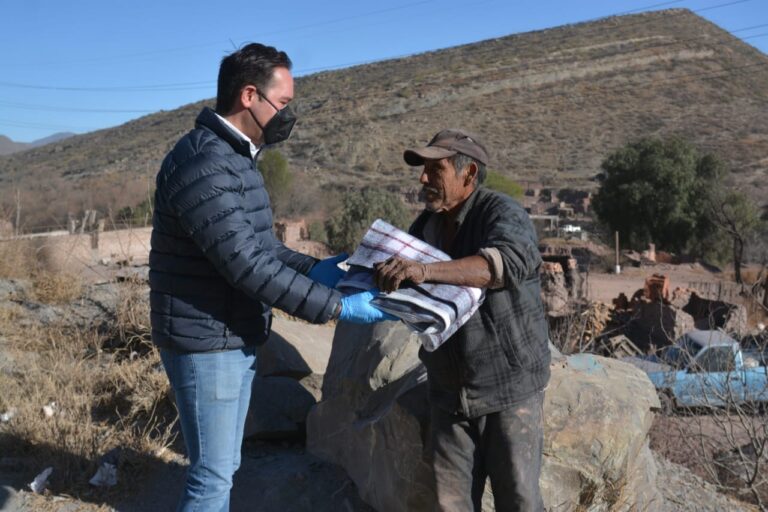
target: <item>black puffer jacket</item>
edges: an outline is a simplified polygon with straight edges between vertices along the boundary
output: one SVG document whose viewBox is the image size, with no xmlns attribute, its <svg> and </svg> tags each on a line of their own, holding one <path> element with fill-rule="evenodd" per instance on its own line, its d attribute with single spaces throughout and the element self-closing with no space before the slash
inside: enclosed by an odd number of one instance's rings
<svg viewBox="0 0 768 512">
<path fill-rule="evenodd" d="M 157 176 L 150 258 L 151 317 L 153 341 L 159 346 L 187 352 L 197 352 L 232 349 L 263 343 L 268 338 L 271 322 L 270 305 L 310 322 L 321 323 L 329 320 L 341 297 L 338 292 L 316 283 L 305 276 L 317 260 L 288 249 L 274 237 L 272 227 L 273 219 L 268 196 L 262 176 L 251 160 L 248 142 L 239 137 L 210 109 L 205 108 L 197 118 L 196 128 L 183 137 L 166 157 Z"/>
</svg>

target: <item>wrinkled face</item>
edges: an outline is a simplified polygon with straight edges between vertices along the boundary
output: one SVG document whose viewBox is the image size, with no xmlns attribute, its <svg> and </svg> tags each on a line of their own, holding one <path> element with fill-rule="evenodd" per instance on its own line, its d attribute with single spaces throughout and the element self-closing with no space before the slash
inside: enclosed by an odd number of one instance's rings
<svg viewBox="0 0 768 512">
<path fill-rule="evenodd" d="M 419 197 L 425 204 L 425 208 L 432 212 L 444 212 L 453 210 L 462 203 L 470 194 L 474 187 L 472 178 L 468 177 L 468 166 L 458 176 L 450 158 L 436 160 L 426 160 L 420 179 L 422 187 Z"/>
</svg>

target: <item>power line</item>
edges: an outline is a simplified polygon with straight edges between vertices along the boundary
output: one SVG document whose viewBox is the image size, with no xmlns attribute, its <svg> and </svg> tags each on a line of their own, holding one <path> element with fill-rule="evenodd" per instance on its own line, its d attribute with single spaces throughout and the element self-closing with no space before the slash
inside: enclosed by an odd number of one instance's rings
<svg viewBox="0 0 768 512">
<path fill-rule="evenodd" d="M 584 98 L 596 94 L 604 94 L 608 92 L 620 93 L 633 91 L 645 85 L 656 85 L 669 82 L 676 82 L 681 79 L 690 78 L 686 82 L 701 80 L 709 80 L 717 78 L 723 78 L 734 72 L 750 68 L 764 67 L 768 66 L 767 62 L 761 62 L 709 72 L 687 74 L 661 79 L 655 79 L 628 84 L 622 84 L 613 87 L 599 86 L 589 91 L 574 93 L 564 93 L 560 91 L 550 91 L 546 93 L 540 93 L 532 98 L 528 97 L 520 100 L 515 100 L 496 102 L 495 106 L 502 105 L 529 104 L 542 105 L 553 99 L 560 100 L 565 99 Z M 72 127 L 65 128 L 42 125 L 34 123 L 21 123 L 0 119 L 0 125 L 26 125 L 24 127 L 33 127 L 67 129 Z M 426 107 L 408 108 L 407 114 L 440 110 L 443 106 L 437 105 Z M 323 123 L 323 119 L 314 119 L 315 123 Z M 766 32 L 763 36 L 768 36 Z"/>
<path fill-rule="evenodd" d="M 156 110 L 136 109 L 119 109 L 97 108 L 86 108 L 66 107 L 17 103 L 12 102 L 0 101 L 0 107 L 2 107 L 24 110 L 26 110 L 60 112 L 72 112 L 95 113 L 137 113 L 141 114 L 158 112 Z"/>
<path fill-rule="evenodd" d="M 214 81 L 204 81 L 151 85 L 129 86 L 90 87 L 84 86 L 53 86 L 21 83 L 0 81 L 0 86 L 14 88 L 44 90 L 67 91 L 96 92 L 145 92 L 186 90 L 202 88 L 203 83 L 205 88 L 217 82 Z"/>
<path fill-rule="evenodd" d="M 133 86 L 103 86 L 99 87 L 85 86 L 55 86 L 9 82 L 0 81 L 0 87 L 46 90 L 92 92 L 138 92 L 177 91 L 206 89 L 216 84 L 216 81 L 209 80 L 203 81 Z M 422 0 L 415 3 L 373 11 L 349 17 L 310 24 L 281 31 L 264 34 L 261 36 L 266 36 L 285 32 L 314 27 L 337 22 L 401 9 L 431 2 L 435 0 Z M 651 8 L 681 2 L 685 0 L 673 0 L 649 5 L 629 11 L 586 20 L 560 27 L 552 27 L 552 29 L 563 28 L 604 20 L 628 13 L 644 11 Z M 733 0 L 728 2 L 690 11 L 696 13 L 745 3 L 753 0 Z M 622 28 L 648 23 L 656 20 L 639 20 L 634 24 L 625 24 Z M 326 70 L 336 69 L 340 66 L 329 66 L 324 68 L 313 68 L 308 70 L 320 72 Z M 363 62 L 359 64 L 387 61 L 397 57 L 390 57 L 377 61 Z M 148 55 L 154 52 L 146 52 L 138 55 Z M 596 26 L 598 32 L 605 30 Z M 115 56 L 109 59 L 113 60 L 119 57 Z M 201 46 L 196 44 L 195 49 Z"/>
<path fill-rule="evenodd" d="M 551 63 L 545 62 L 538 65 L 526 67 L 527 73 L 514 75 L 514 79 L 521 80 L 536 76 L 540 74 L 540 70 L 554 67 Z M 637 51 L 644 51 L 682 44 L 708 37 L 704 35 L 692 38 L 663 43 L 642 48 Z M 327 106 L 324 104 L 310 112 L 314 115 L 321 114 L 329 114 L 341 112 L 347 109 L 342 105 L 337 105 Z M 386 93 L 378 92 L 368 94 L 355 96 L 355 100 L 373 97 L 381 97 Z M 734 32 L 745 31 L 768 26 L 768 23 L 766 23 L 732 31 Z M 767 36 L 768 32 L 744 37 L 741 39 L 748 39 Z M 494 68 L 495 72 L 516 67 L 517 66 L 506 66 L 499 68 Z M 313 101 L 326 102 L 332 98 L 330 97 L 323 99 L 313 99 Z M 724 43 L 715 43 L 711 45 L 706 46 L 708 47 L 726 44 Z"/>
<path fill-rule="evenodd" d="M 20 128 L 43 129 L 66 130 L 64 131 L 73 130 L 80 130 L 87 131 L 97 130 L 101 128 L 91 126 L 87 127 L 52 125 L 30 122 L 12 120 L 4 119 L 0 119 L 0 125 Z"/>
<path fill-rule="evenodd" d="M 558 45 L 563 45 L 574 36 L 566 33 L 556 37 L 548 39 L 548 43 L 554 46 L 550 53 L 571 49 L 567 47 L 558 48 Z M 684 40 L 680 40 L 648 46 L 644 49 L 659 48 L 696 40 L 709 38 L 707 34 Z M 588 35 L 598 35 L 611 32 L 600 26 L 595 26 L 590 30 L 581 29 L 577 35 L 581 37 Z M 481 55 L 499 53 L 499 48 L 488 48 L 484 49 L 472 49 L 468 56 L 470 58 L 475 58 Z M 748 2 L 753 0 L 735 0 L 707 7 L 703 10 L 711 10 Z M 641 19 L 634 22 L 627 22 L 621 25 L 622 30 L 656 21 L 656 19 Z M 736 33 L 768 26 L 768 24 L 762 24 L 729 31 L 718 27 L 721 30 L 732 35 Z M 417 57 L 424 56 L 429 53 L 444 54 L 454 48 L 448 48 L 420 54 L 403 56 L 401 57 Z M 552 66 L 548 61 L 539 64 L 526 67 L 526 71 L 546 68 Z M 362 99 L 382 96 L 382 92 L 372 92 L 372 93 L 356 96 L 356 99 Z M 609 19 L 619 15 L 612 15 L 578 23 L 578 25 Z M 551 30 L 566 31 L 572 29 L 575 25 L 565 25 L 560 27 L 556 27 Z M 332 96 L 319 99 L 313 99 L 314 102 L 326 102 L 335 98 Z M 669 15 L 667 19 L 671 17 L 687 14 L 686 10 Z M 518 79 L 534 75 L 537 73 L 527 73 L 523 75 L 518 75 Z M 381 63 L 386 63 L 389 59 L 360 64 Z M 507 66 L 494 70 L 510 69 L 516 66 Z M 741 37 L 741 39 L 753 38 L 758 36 Z M 690 12 L 697 13 L 703 9 L 699 9 Z M 490 39 L 483 42 L 492 44 Z M 513 34 L 518 37 L 526 34 Z M 318 108 L 312 112 L 318 112 Z"/>
<path fill-rule="evenodd" d="M 4 104 L 8 107 L 32 110 L 46 110 L 68 112 L 120 113 L 151 113 L 151 110 L 92 109 L 82 109 L 74 108 L 0 102 L 0 105 Z M 203 82 L 196 82 L 139 86 L 127 86 L 118 90 L 139 90 L 143 91 L 152 90 L 169 90 L 173 87 L 188 86 L 195 84 L 214 84 L 213 80 Z M 75 129 L 86 130 L 94 128 L 61 127 L 34 123 L 27 123 L 16 121 L 0 120 L 0 124 L 10 126 L 36 128 L 63 129 Z M 642 48 L 641 51 L 659 47 L 680 44 L 707 36 L 703 35 L 693 38 L 669 42 L 658 45 Z M 312 110 L 313 114 L 322 113 L 326 114 L 344 110 L 344 107 L 338 106 L 323 109 L 322 105 L 319 109 Z M 752 0 L 739 0 L 719 4 L 705 8 L 707 10 L 748 2 Z M 61 88 L 49 86 L 35 86 L 27 84 L 11 84 L 15 86 L 60 90 Z M 730 31 L 733 33 L 745 31 L 768 26 L 768 24 L 761 24 Z M 111 88 L 63 88 L 67 90 L 114 90 Z M 472 52 L 472 57 L 488 52 L 498 52 L 493 48 Z M 651 22 L 656 20 L 640 20 L 640 23 L 625 25 L 621 28 Z M 371 96 L 381 96 L 381 92 L 368 95 L 362 95 L 355 97 L 359 99 Z M 764 36 L 768 34 L 759 34 L 741 38 L 746 39 Z M 654 6 L 677 3 L 683 0 L 677 0 L 673 2 L 665 2 L 661 4 L 654 4 Z M 524 78 L 533 74 L 526 75 L 516 75 L 516 78 Z M 542 63 L 539 67 L 552 66 L 548 63 Z M 646 9 L 653 6 L 647 6 L 636 10 Z M 601 26 L 597 32 L 605 31 Z M 10 83 L 0 81 L 0 85 Z M 566 36 L 560 39 L 566 39 L 573 36 Z M 527 67 L 528 72 L 533 68 Z M 341 66 L 333 66 L 333 68 Z"/>
<path fill-rule="evenodd" d="M 400 10 L 407 9 L 417 6 L 434 2 L 436 0 L 421 0 L 409 3 L 347 16 L 325 20 L 303 25 L 270 32 L 266 32 L 258 35 L 259 38 L 267 37 L 312 28 L 331 25 L 337 23 Z M 192 45 L 119 55 L 112 55 L 108 57 L 98 57 L 87 59 L 82 59 L 69 61 L 70 64 L 75 63 L 91 63 L 128 59 L 136 57 L 142 57 L 195 50 L 203 48 L 210 48 L 220 46 L 225 42 L 211 42 L 209 43 L 201 43 Z M 234 39 L 246 40 L 255 37 L 251 35 L 250 36 Z M 231 42 L 231 39 L 226 42 Z"/>
</svg>

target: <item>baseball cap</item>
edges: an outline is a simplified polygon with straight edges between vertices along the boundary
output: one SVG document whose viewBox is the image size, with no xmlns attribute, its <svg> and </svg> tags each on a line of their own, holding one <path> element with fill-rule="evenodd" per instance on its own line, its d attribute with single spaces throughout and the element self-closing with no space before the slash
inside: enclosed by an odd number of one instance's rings
<svg viewBox="0 0 768 512">
<path fill-rule="evenodd" d="M 404 159 L 407 164 L 411 166 L 418 166 L 423 165 L 425 159 L 438 159 L 447 158 L 459 153 L 470 157 L 487 166 L 488 155 L 484 145 L 480 143 L 476 136 L 458 129 L 445 129 L 435 135 L 426 147 L 421 148 L 407 149 L 404 153 Z"/>
</svg>

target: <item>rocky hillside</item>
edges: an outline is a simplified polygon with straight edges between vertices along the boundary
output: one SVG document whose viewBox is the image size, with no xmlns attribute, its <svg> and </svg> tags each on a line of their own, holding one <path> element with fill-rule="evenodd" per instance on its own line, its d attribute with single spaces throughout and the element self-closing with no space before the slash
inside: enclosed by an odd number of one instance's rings
<svg viewBox="0 0 768 512">
<path fill-rule="evenodd" d="M 74 135 L 73 133 L 67 132 L 59 132 L 44 138 L 27 143 L 23 142 L 17 142 L 4 135 L 0 135 L 0 155 L 6 155 L 41 146 L 65 139 Z"/>
<path fill-rule="evenodd" d="M 764 177 L 768 162 L 768 57 L 688 10 L 667 10 L 607 19 L 505 37 L 404 58 L 306 76 L 297 81 L 296 107 L 301 117 L 290 141 L 283 148 L 295 172 L 305 173 L 309 182 L 354 185 L 376 183 L 386 187 L 413 184 L 415 179 L 400 160 L 404 146 L 423 143 L 441 127 L 460 126 L 483 134 L 492 153 L 491 168 L 519 180 L 535 180 L 558 186 L 591 187 L 604 155 L 630 140 L 649 135 L 679 134 L 694 141 L 703 150 L 717 152 L 732 164 L 731 182 L 743 187 L 763 204 L 768 188 Z M 11 189 L 17 186 L 46 207 L 36 215 L 49 221 L 69 209 L 92 205 L 95 190 L 101 190 L 101 200 L 115 208 L 141 200 L 161 160 L 176 139 L 193 125 L 194 117 L 207 100 L 172 111 L 150 115 L 115 128 L 95 132 L 0 159 L 0 200 L 11 200 Z"/>
</svg>

